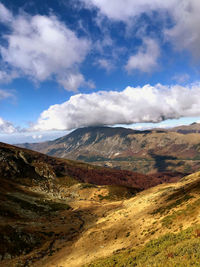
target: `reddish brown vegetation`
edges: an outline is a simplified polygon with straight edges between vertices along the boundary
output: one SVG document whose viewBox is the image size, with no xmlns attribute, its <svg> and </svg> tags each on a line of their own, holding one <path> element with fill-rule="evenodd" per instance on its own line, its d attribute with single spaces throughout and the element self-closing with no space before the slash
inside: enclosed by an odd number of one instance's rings
<svg viewBox="0 0 200 267">
<path fill-rule="evenodd" d="M 174 182 L 184 175 L 180 173 L 159 173 L 148 175 L 141 174 L 134 172 L 123 170 L 109 169 L 111 168 L 96 167 L 88 164 L 51 157 L 40 153 L 0 143 L 0 177 L 4 178 L 8 178 L 12 180 L 18 178 L 25 178 L 40 181 L 44 181 L 46 179 L 60 177 L 61 180 L 63 176 L 68 176 L 74 178 L 80 182 L 90 183 L 100 185 L 119 185 L 131 187 L 141 190 L 166 182 Z"/>
</svg>

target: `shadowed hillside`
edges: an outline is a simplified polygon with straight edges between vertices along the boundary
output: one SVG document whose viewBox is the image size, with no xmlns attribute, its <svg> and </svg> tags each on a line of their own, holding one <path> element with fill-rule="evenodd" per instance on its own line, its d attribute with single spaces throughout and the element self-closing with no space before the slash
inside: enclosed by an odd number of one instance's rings
<svg viewBox="0 0 200 267">
<path fill-rule="evenodd" d="M 163 174 L 162 179 L 159 174 L 145 175 L 134 172 L 122 170 L 117 170 L 109 168 L 104 168 L 70 160 L 60 159 L 52 157 L 36 152 L 0 143 L 0 155 L 1 159 L 0 166 L 0 177 L 4 178 L 27 185 L 41 184 L 49 190 L 58 181 L 60 182 L 67 177 L 73 178 L 80 182 L 90 183 L 100 185 L 118 185 L 127 186 L 141 190 L 154 186 L 163 182 L 175 181 L 183 175 L 180 173 L 168 174 L 167 172 Z"/>
<path fill-rule="evenodd" d="M 25 149 L 19 148 L 1 143 L 0 150 L 0 266 L 4 267 L 27 266 L 48 266 L 78 267 L 89 264 L 93 266 L 113 266 L 115 262 L 119 266 L 134 266 L 127 263 L 134 263 L 137 267 L 139 262 L 144 260 L 146 254 L 149 258 L 149 263 L 153 258 L 157 245 L 151 246 L 150 240 L 158 239 L 155 244 L 162 244 L 157 249 L 160 263 L 167 258 L 171 259 L 176 258 L 170 256 L 172 244 L 177 244 L 176 256 L 180 257 L 178 248 L 180 239 L 184 249 L 191 246 L 190 252 L 186 251 L 184 255 L 188 257 L 187 262 L 191 262 L 188 255 L 193 254 L 195 260 L 199 255 L 195 254 L 192 246 L 199 246 L 198 232 L 199 214 L 199 191 L 200 179 L 199 173 L 181 179 L 165 173 L 159 173 L 154 176 L 141 175 L 136 173 L 92 166 L 84 163 L 55 158 Z M 160 184 L 164 181 L 176 181 L 180 179 L 178 183 Z M 166 241 L 170 232 L 176 233 L 170 238 L 170 242 Z M 195 237 L 192 243 L 187 241 L 191 236 Z M 161 248 L 169 248 L 166 254 Z M 115 255 L 110 258 L 102 259 L 111 255 Z M 145 187 L 150 189 L 142 191 Z M 114 185 L 108 184 L 115 181 Z"/>
</svg>

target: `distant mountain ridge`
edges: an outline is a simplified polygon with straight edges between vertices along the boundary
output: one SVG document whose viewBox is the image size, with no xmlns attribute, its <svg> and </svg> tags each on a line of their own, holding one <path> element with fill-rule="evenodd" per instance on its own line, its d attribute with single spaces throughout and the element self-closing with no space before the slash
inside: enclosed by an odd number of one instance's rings
<svg viewBox="0 0 200 267">
<path fill-rule="evenodd" d="M 175 131 L 183 134 L 196 133 L 200 133 L 200 123 L 197 123 L 195 122 L 189 125 L 184 125 L 175 127 L 170 130 Z"/>
<path fill-rule="evenodd" d="M 156 172 L 175 171 L 186 173 L 191 173 L 198 170 L 200 166 L 200 136 L 198 131 L 200 131 L 200 124 L 195 123 L 191 125 L 178 127 L 166 130 L 156 129 L 141 131 L 118 127 L 91 127 L 79 128 L 67 135 L 52 141 L 40 143 L 27 144 L 20 144 L 19 146 L 38 151 L 56 157 L 73 159 L 93 163 L 97 165 L 106 166 L 146 173 Z"/>
</svg>

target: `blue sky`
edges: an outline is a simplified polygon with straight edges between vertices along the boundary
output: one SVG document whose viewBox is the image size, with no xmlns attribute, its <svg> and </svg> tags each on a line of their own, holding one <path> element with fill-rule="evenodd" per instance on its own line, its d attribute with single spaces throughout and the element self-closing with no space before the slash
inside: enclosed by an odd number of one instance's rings
<svg viewBox="0 0 200 267">
<path fill-rule="evenodd" d="M 11 143 L 43 141 L 61 136 L 78 127 L 94 125 L 121 125 L 132 128 L 169 127 L 180 124 L 187 124 L 200 120 L 200 81 L 199 77 L 200 41 L 200 2 L 196 0 L 190 0 L 186 1 L 176 0 L 163 1 L 159 0 L 143 0 L 139 1 L 127 0 L 60 0 L 56 1 L 48 0 L 39 1 L 11 0 L 0 1 L 0 141 Z"/>
</svg>

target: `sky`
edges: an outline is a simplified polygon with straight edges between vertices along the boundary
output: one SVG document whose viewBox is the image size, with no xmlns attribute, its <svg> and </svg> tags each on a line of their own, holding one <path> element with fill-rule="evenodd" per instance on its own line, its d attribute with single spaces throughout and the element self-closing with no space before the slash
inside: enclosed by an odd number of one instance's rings
<svg viewBox="0 0 200 267">
<path fill-rule="evenodd" d="M 36 0 L 32 1 L 18 0 L 0 0 L 0 141 L 9 143 L 36 142 L 58 138 L 79 127 L 99 125 L 122 126 L 137 129 L 145 129 L 153 127 L 172 127 L 176 125 L 187 124 L 200 121 L 200 0 L 170 0 L 166 1 L 160 0 L 61 0 Z"/>
</svg>

